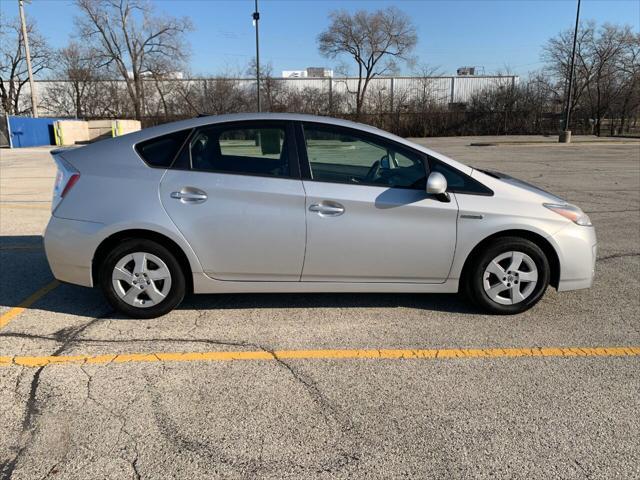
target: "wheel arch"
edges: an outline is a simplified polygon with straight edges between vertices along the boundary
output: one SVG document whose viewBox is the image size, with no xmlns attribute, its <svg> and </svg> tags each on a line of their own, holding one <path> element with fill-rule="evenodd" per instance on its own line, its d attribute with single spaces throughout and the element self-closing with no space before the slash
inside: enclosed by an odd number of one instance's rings
<svg viewBox="0 0 640 480">
<path fill-rule="evenodd" d="M 558 254 L 552 244 L 540 234 L 528 230 L 516 229 L 511 229 L 494 233 L 480 241 L 471 251 L 465 261 L 461 273 L 461 279 L 462 285 L 466 285 L 468 271 L 475 260 L 484 247 L 489 243 L 499 238 L 508 237 L 518 237 L 526 239 L 532 242 L 542 249 L 549 263 L 550 269 L 550 285 L 557 289 L 559 284 L 560 276 L 560 262 Z"/>
<path fill-rule="evenodd" d="M 175 255 L 183 271 L 187 285 L 187 292 L 193 292 L 193 273 L 189 260 L 182 247 L 173 240 L 165 235 L 151 230 L 141 229 L 129 229 L 116 232 L 102 240 L 94 254 L 92 262 L 92 277 L 93 285 L 98 285 L 98 280 L 99 268 L 101 264 L 113 247 L 124 240 L 133 239 L 144 239 L 153 241 L 167 248 L 171 253 Z"/>
</svg>

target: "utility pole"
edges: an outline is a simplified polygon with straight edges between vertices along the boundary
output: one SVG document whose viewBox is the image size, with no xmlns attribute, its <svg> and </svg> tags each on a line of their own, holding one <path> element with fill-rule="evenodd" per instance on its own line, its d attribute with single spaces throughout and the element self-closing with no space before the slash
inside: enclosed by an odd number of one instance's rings
<svg viewBox="0 0 640 480">
<path fill-rule="evenodd" d="M 256 56 L 256 70 L 257 92 L 257 111 L 261 112 L 260 85 L 260 69 L 259 46 L 259 23 L 260 15 L 258 9 L 258 0 L 255 0 L 255 10 L 252 16 L 255 29 Z"/>
<path fill-rule="evenodd" d="M 28 40 L 27 29 L 24 11 L 24 0 L 19 0 L 19 9 L 21 21 L 22 35 L 25 49 L 25 53 L 28 72 L 31 93 L 32 115 L 36 119 L 38 116 L 37 99 L 33 77 L 29 45 Z"/>
<path fill-rule="evenodd" d="M 571 143 L 571 130 L 569 129 L 573 84 L 575 60 L 575 56 L 577 36 L 579 25 L 580 6 L 581 0 L 577 0 L 577 6 L 576 19 L 574 32 L 571 58 L 567 91 L 567 95 L 564 120 L 564 128 L 559 137 L 559 143 Z"/>
</svg>

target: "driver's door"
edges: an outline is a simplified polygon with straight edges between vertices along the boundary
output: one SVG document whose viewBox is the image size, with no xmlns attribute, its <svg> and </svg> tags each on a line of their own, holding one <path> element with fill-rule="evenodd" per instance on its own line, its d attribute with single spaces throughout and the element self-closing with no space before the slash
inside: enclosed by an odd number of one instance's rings
<svg viewBox="0 0 640 480">
<path fill-rule="evenodd" d="M 306 194 L 307 241 L 302 281 L 442 283 L 446 280 L 452 263 L 456 240 L 457 204 L 453 193 L 450 202 L 444 202 L 426 193 L 425 188 L 427 169 L 421 156 L 381 137 L 350 129 L 325 125 L 305 124 L 300 138 L 303 142 L 302 155 L 307 178 L 303 182 Z"/>
</svg>

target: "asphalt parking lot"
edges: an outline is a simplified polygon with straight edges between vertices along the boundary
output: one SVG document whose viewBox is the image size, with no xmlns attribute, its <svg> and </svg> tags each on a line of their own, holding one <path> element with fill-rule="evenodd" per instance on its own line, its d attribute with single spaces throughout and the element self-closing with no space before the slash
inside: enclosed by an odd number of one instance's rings
<svg viewBox="0 0 640 480">
<path fill-rule="evenodd" d="M 593 218 L 599 241 L 596 279 L 593 289 L 559 294 L 551 288 L 537 307 L 519 316 L 501 317 L 480 315 L 454 295 L 344 294 L 208 295 L 188 298 L 181 308 L 158 320 L 132 320 L 115 315 L 98 291 L 54 283 L 42 248 L 41 236 L 49 216 L 49 202 L 55 169 L 46 149 L 0 150 L 0 478 L 31 479 L 222 478 L 640 478 L 640 142 L 469 146 L 470 137 L 418 140 L 467 164 L 502 171 L 536 184 L 579 205 Z"/>
</svg>

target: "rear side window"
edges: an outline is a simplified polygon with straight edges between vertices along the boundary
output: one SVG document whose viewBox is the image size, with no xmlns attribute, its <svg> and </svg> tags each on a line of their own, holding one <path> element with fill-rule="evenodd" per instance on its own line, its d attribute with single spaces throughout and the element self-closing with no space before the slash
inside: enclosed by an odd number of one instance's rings
<svg viewBox="0 0 640 480">
<path fill-rule="evenodd" d="M 245 127 L 241 126 L 217 126 L 200 129 L 193 135 L 188 147 L 188 152 L 191 168 L 200 171 L 204 171 L 262 176 L 288 177 L 290 173 L 288 150 L 286 146 L 287 138 L 284 126 L 269 125 L 264 127 L 260 126 Z"/>
<path fill-rule="evenodd" d="M 190 130 L 184 130 L 148 140 L 137 144 L 135 148 L 138 153 L 147 164 L 153 167 L 165 168 L 169 168 L 177 154 L 189 135 Z"/>
</svg>

